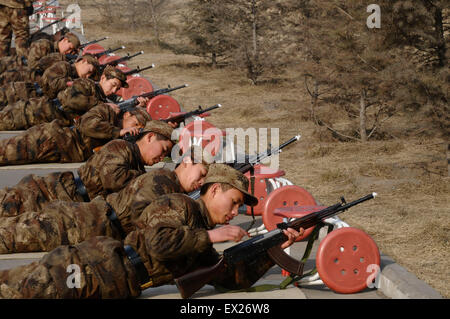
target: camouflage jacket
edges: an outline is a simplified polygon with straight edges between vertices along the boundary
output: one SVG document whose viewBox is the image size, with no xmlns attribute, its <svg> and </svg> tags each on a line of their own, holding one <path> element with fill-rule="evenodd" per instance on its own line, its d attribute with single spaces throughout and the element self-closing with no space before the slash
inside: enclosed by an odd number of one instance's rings
<svg viewBox="0 0 450 319">
<path fill-rule="evenodd" d="M 100 86 L 95 82 L 89 79 L 79 78 L 74 81 L 73 82 L 72 86 L 68 87 L 65 90 L 58 92 L 57 97 L 60 102 L 65 113 L 72 119 L 82 115 L 98 104 L 102 103 L 107 101 L 105 96 Z"/>
<path fill-rule="evenodd" d="M 31 43 L 28 54 L 27 59 L 28 61 L 27 66 L 31 69 L 35 69 L 39 68 L 39 61 L 44 57 L 50 54 L 58 51 L 58 43 L 50 41 L 45 39 L 42 39 Z"/>
<path fill-rule="evenodd" d="M 99 146 L 101 146 L 114 139 L 118 139 L 120 135 L 119 117 L 109 105 L 101 103 L 92 108 L 78 119 L 75 124 L 75 129 L 79 135 L 80 142 L 80 147 L 85 155 L 89 156 L 93 154 L 93 149 Z"/>
<path fill-rule="evenodd" d="M 130 181 L 146 172 L 144 163 L 141 156 L 140 151 L 137 145 L 123 140 L 113 140 L 108 143 L 92 156 L 78 169 L 78 173 L 86 188 L 91 199 L 99 195 L 103 197 L 111 193 L 119 191 L 127 185 Z"/>
<path fill-rule="evenodd" d="M 137 230 L 130 233 L 125 239 L 124 244 L 132 246 L 138 253 L 142 259 L 155 286 L 171 283 L 173 279 L 202 267 L 211 266 L 217 263 L 220 257 L 218 253 L 213 247 L 207 232 L 216 226 L 211 220 L 205 204 L 200 198 L 197 202 L 185 194 L 168 194 L 160 197 L 147 206 L 136 221 Z M 226 269 L 210 284 L 217 285 L 231 289 L 236 289 L 249 287 L 259 279 L 274 263 L 265 252 L 253 260 L 233 265 L 226 265 Z"/>
<path fill-rule="evenodd" d="M 124 230 L 127 233 L 131 232 L 134 228 L 133 222 L 136 217 L 139 217 L 142 212 L 152 201 L 165 194 L 178 193 L 182 193 L 183 190 L 175 172 L 165 169 L 155 169 L 136 178 L 128 184 L 125 188 L 118 192 L 110 194 L 106 197 L 106 201 L 114 208 Z"/>
<path fill-rule="evenodd" d="M 63 90 L 67 88 L 67 82 L 77 78 L 78 76 L 75 66 L 67 62 L 61 61 L 54 63 L 50 68 L 46 69 L 39 81 L 39 84 L 42 89 L 44 94 L 51 99 L 56 98 L 58 93 Z"/>
</svg>

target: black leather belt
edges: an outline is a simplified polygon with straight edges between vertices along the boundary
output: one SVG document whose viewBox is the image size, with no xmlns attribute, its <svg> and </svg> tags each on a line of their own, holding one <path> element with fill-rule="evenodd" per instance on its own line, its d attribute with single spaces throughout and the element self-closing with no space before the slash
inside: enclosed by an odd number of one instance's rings
<svg viewBox="0 0 450 319">
<path fill-rule="evenodd" d="M 106 202 L 106 203 L 109 208 L 109 210 L 106 215 L 110 221 L 111 223 L 116 229 L 119 233 L 122 239 L 124 239 L 126 236 L 126 232 L 124 231 L 119 219 L 115 211 L 110 204 Z"/>
<path fill-rule="evenodd" d="M 84 184 L 80 178 L 78 177 L 76 173 L 74 173 L 74 179 L 76 187 L 76 192 L 82 197 L 85 202 L 90 202 L 90 199 L 86 188 Z"/>
<path fill-rule="evenodd" d="M 141 289 L 143 290 L 152 286 L 153 286 L 153 282 L 149 275 L 147 270 L 142 260 L 138 254 L 131 246 L 127 245 L 123 247 L 127 256 L 134 268 L 135 268 L 138 279 L 139 280 Z"/>
</svg>

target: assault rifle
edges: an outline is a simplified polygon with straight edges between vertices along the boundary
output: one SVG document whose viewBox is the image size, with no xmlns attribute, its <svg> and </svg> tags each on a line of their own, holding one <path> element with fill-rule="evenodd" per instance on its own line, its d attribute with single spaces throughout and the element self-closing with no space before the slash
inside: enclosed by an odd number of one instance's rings
<svg viewBox="0 0 450 319">
<path fill-rule="evenodd" d="M 193 116 L 200 115 L 209 111 L 213 110 L 222 106 L 221 104 L 217 104 L 213 106 L 206 109 L 202 109 L 201 105 L 195 110 L 177 115 L 161 120 L 167 123 L 169 122 L 178 123 L 182 122 L 188 118 Z"/>
<path fill-rule="evenodd" d="M 79 49 L 81 50 L 85 48 L 86 46 L 100 42 L 104 40 L 109 39 L 109 37 L 107 36 L 99 39 L 93 40 L 91 41 L 80 45 Z"/>
<path fill-rule="evenodd" d="M 110 49 L 96 53 L 92 54 L 91 55 L 97 58 L 97 59 L 102 56 L 125 48 L 126 47 L 122 46 L 114 49 Z M 77 58 L 81 57 L 83 55 L 66 54 L 65 56 L 67 61 L 70 63 L 74 63 L 75 62 Z"/>
<path fill-rule="evenodd" d="M 154 68 L 155 66 L 153 63 L 152 65 L 145 67 L 141 69 L 139 66 L 136 68 L 129 71 L 123 73 L 127 76 L 132 75 L 146 70 L 149 69 Z"/>
<path fill-rule="evenodd" d="M 92 55 L 98 59 L 99 58 L 104 55 L 108 55 L 109 54 L 117 51 L 123 49 L 125 49 L 125 46 L 122 46 L 112 49 L 111 48 L 103 51 L 101 52 L 96 53 L 92 54 Z"/>
<path fill-rule="evenodd" d="M 32 37 L 38 33 L 41 32 L 46 29 L 67 19 L 66 17 L 62 17 L 62 18 L 56 20 L 52 22 L 47 25 L 44 26 L 36 31 L 32 33 L 31 33 L 29 37 Z"/>
<path fill-rule="evenodd" d="M 141 94 L 142 95 L 134 96 L 127 100 L 123 101 L 117 104 L 122 112 L 126 112 L 133 109 L 135 106 L 139 104 L 138 99 L 138 97 L 150 98 L 150 99 L 158 95 L 165 94 L 188 86 L 188 84 L 183 85 L 172 88 L 169 85 L 168 88 L 160 89 L 154 91 Z"/>
<path fill-rule="evenodd" d="M 363 202 L 374 198 L 377 194 L 373 193 L 347 204 L 342 196 L 341 202 L 326 208 L 320 211 L 309 214 L 285 224 L 285 222 L 278 224 L 276 229 L 264 234 L 256 236 L 239 244 L 233 246 L 225 250 L 218 263 L 210 267 L 201 268 L 175 279 L 175 282 L 181 294 L 182 298 L 188 298 L 205 285 L 212 281 L 224 268 L 226 264 L 233 264 L 240 261 L 253 259 L 263 252 L 268 251 L 270 256 L 270 250 L 275 247 L 286 241 L 287 238 L 282 231 L 288 228 L 292 228 L 298 231 L 301 228 L 306 229 L 316 225 L 328 218 L 336 215 L 354 206 Z"/>
<path fill-rule="evenodd" d="M 244 174 L 252 169 L 254 165 L 261 163 L 261 161 L 273 155 L 273 154 L 277 154 L 281 152 L 283 148 L 300 139 L 301 135 L 298 135 L 293 137 L 287 141 L 281 144 L 279 147 L 273 148 L 259 154 L 252 156 L 246 156 L 245 163 L 238 163 L 238 159 L 231 165 L 239 171 Z M 196 200 L 196 199 L 200 198 L 200 190 L 197 190 L 190 193 L 189 194 L 190 197 Z"/>
<path fill-rule="evenodd" d="M 128 54 L 125 56 L 103 64 L 100 64 L 99 67 L 100 72 L 103 72 L 107 65 L 116 66 L 121 63 L 129 60 L 135 57 L 144 53 L 144 51 L 140 51 L 132 55 Z"/>
</svg>

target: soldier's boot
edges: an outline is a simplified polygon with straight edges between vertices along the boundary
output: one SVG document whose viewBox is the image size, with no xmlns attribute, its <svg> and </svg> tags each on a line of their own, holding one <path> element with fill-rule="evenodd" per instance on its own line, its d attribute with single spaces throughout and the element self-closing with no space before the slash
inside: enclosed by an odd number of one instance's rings
<svg viewBox="0 0 450 319">
<path fill-rule="evenodd" d="M 47 254 L 40 260 L 31 264 L 0 272 L 0 298 L 75 298 L 79 299 L 90 298 L 123 298 L 136 297 L 140 295 L 140 290 L 135 270 L 126 256 L 121 242 L 108 237 L 98 236 L 90 239 L 74 246 L 60 246 Z"/>
</svg>

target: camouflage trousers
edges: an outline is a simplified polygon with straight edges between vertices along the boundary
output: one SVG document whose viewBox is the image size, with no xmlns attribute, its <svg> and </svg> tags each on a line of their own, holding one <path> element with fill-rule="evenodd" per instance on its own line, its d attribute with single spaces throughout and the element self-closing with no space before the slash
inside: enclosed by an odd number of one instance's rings
<svg viewBox="0 0 450 319">
<path fill-rule="evenodd" d="M 46 96 L 39 98 L 32 98 L 27 101 L 17 101 L 16 103 L 6 106 L 0 113 L 0 131 L 15 130 L 23 130 L 42 123 L 47 123 L 57 119 L 61 120 L 65 126 L 71 126 L 71 121 L 65 118 L 64 114 L 56 108 Z"/>
<path fill-rule="evenodd" d="M 42 72 L 35 70 L 30 69 L 26 67 L 19 67 L 17 68 L 9 69 L 4 72 L 0 74 L 0 85 L 5 85 L 9 83 L 16 82 L 29 82 L 31 83 L 38 82 L 42 75 Z M 1 61 L 0 63 L 0 69 L 1 67 Z"/>
<path fill-rule="evenodd" d="M 12 187 L 6 187 L 0 190 L 0 217 L 5 217 L 16 216 L 28 212 L 37 212 L 42 211 L 45 206 L 50 202 L 58 200 L 72 202 L 84 202 L 83 197 L 76 192 L 76 187 L 73 173 L 69 171 L 65 172 L 58 172 L 49 174 L 45 176 L 39 176 L 32 174 L 25 176 L 19 183 Z"/>
<path fill-rule="evenodd" d="M 20 81 L 18 82 L 10 82 L 0 87 L 0 106 L 2 109 L 9 104 L 12 104 L 20 100 L 25 101 L 31 98 L 36 98 L 37 94 L 35 89 L 32 83 Z"/>
<path fill-rule="evenodd" d="M 135 270 L 126 256 L 121 242 L 108 237 L 99 236 L 90 239 L 74 246 L 60 246 L 47 254 L 40 260 L 24 266 L 20 266 L 9 270 L 0 271 L 0 298 L 39 298 L 64 299 L 75 298 L 79 299 L 90 298 L 127 298 L 139 296 L 141 292 Z"/>
<path fill-rule="evenodd" d="M 59 120 L 55 120 L 49 123 L 45 123 L 34 126 L 22 133 L 9 139 L 0 140 L 0 166 L 7 165 L 14 165 L 32 163 L 47 163 L 52 162 L 67 163 L 82 162 L 86 160 L 88 156 L 83 150 L 81 143 L 83 143 L 76 130 L 67 127 Z"/>
<path fill-rule="evenodd" d="M 27 56 L 28 54 L 29 23 L 29 18 L 25 9 L 12 8 L 0 5 L 0 57 L 7 56 L 8 57 L 11 45 L 12 36 L 13 32 L 15 36 L 15 44 L 17 56 Z"/>
<path fill-rule="evenodd" d="M 17 69 L 22 69 L 26 68 L 26 65 L 24 65 L 22 58 L 15 55 L 13 56 L 9 56 L 1 57 L 0 60 L 0 74 Z"/>
<path fill-rule="evenodd" d="M 120 240 L 121 238 L 119 233 L 111 223 L 106 215 L 111 209 L 103 198 L 97 197 L 89 203 L 55 201 L 50 203 L 40 212 L 29 212 L 13 217 L 0 217 L 0 254 L 45 251 L 49 251 L 61 245 L 74 245 L 95 236 L 107 236 Z"/>
</svg>

